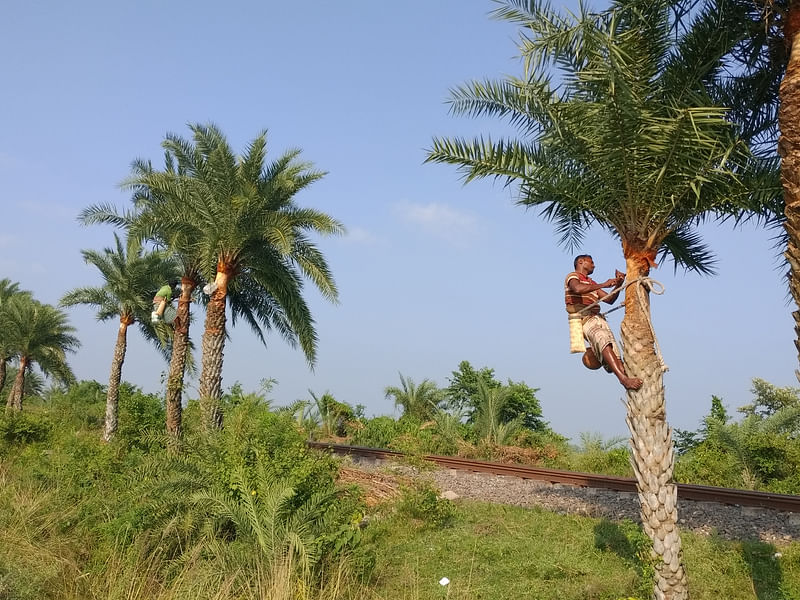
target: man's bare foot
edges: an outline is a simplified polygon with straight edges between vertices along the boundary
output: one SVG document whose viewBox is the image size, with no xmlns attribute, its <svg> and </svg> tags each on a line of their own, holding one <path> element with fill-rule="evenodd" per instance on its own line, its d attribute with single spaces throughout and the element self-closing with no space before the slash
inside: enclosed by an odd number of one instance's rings
<svg viewBox="0 0 800 600">
<path fill-rule="evenodd" d="M 638 390 L 642 385 L 642 380 L 637 378 L 625 377 L 618 377 L 620 383 L 628 390 Z"/>
</svg>

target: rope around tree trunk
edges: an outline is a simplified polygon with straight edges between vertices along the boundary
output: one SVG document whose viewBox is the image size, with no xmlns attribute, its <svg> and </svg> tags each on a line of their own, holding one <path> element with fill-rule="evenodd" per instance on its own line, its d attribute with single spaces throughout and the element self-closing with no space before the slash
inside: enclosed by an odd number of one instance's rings
<svg viewBox="0 0 800 600">
<path fill-rule="evenodd" d="M 668 371 L 669 367 L 664 362 L 659 343 L 653 327 L 652 321 L 649 315 L 644 310 L 644 300 L 642 287 L 646 286 L 647 290 L 656 295 L 662 295 L 665 291 L 665 286 L 660 282 L 647 276 L 643 276 L 636 279 L 624 282 L 607 294 L 597 299 L 596 301 L 580 310 L 577 314 L 581 314 L 597 305 L 606 299 L 634 284 L 640 284 L 636 289 L 639 300 L 639 305 L 648 323 L 654 342 L 656 355 L 658 359 L 662 373 Z M 624 303 L 620 305 L 599 314 L 604 317 L 608 314 L 625 307 Z"/>
</svg>

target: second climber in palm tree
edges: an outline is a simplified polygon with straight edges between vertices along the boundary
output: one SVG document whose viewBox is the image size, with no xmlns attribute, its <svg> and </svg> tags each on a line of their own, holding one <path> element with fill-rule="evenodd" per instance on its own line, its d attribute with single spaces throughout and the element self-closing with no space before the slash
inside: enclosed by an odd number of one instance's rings
<svg viewBox="0 0 800 600">
<path fill-rule="evenodd" d="M 642 384 L 641 379 L 628 377 L 612 332 L 599 306 L 598 301 L 614 304 L 619 295 L 619 289 L 608 295 L 601 290 L 605 288 L 620 288 L 625 280 L 625 274 L 617 270 L 614 277 L 602 283 L 598 283 L 590 278 L 595 268 L 591 255 L 578 255 L 574 261 L 574 271 L 568 274 L 565 280 L 565 300 L 567 312 L 573 315 L 580 314 L 584 337 L 589 344 L 583 355 L 583 364 L 588 368 L 594 370 L 602 366 L 609 372 L 613 372 L 626 389 L 639 389 Z"/>
<path fill-rule="evenodd" d="M 164 320 L 164 313 L 168 305 L 170 305 L 173 297 L 178 295 L 180 290 L 180 283 L 178 279 L 173 279 L 167 284 L 161 287 L 156 293 L 153 299 L 153 305 L 154 309 L 151 315 L 152 322 L 156 323 Z"/>
</svg>

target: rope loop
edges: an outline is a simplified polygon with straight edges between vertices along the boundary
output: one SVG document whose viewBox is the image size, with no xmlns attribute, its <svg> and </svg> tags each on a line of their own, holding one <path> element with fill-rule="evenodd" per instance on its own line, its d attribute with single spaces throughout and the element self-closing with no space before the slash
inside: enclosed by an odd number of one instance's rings
<svg viewBox="0 0 800 600">
<path fill-rule="evenodd" d="M 580 310 L 577 314 L 581 314 L 597 305 L 607 298 L 634 284 L 639 284 L 636 289 L 641 309 L 644 313 L 645 300 L 642 294 L 643 288 L 648 291 L 656 295 L 662 295 L 665 291 L 665 286 L 660 282 L 647 276 L 643 276 L 629 281 L 627 280 L 607 294 L 594 302 Z M 659 343 L 654 330 L 650 316 L 645 312 L 649 327 L 654 341 L 655 351 L 662 373 L 668 371 L 668 367 L 665 363 L 662 356 Z M 607 311 L 600 313 L 600 317 L 620 309 L 624 307 L 624 303 Z"/>
<path fill-rule="evenodd" d="M 627 280 L 607 294 L 599 298 L 593 303 L 582 308 L 577 314 L 581 314 L 597 305 L 601 302 L 628 287 L 636 283 L 641 283 L 648 286 L 647 289 L 657 295 L 662 295 L 665 290 L 665 286 L 660 282 L 643 275 L 642 277 L 629 281 Z M 600 314 L 604 315 L 624 307 L 621 305 Z M 660 289 L 656 290 L 654 286 L 656 286 Z"/>
<path fill-rule="evenodd" d="M 647 286 L 648 290 L 652 293 L 658 295 L 663 295 L 665 290 L 665 286 L 660 282 L 656 280 L 652 279 L 648 277 L 640 277 L 639 279 L 643 284 Z"/>
</svg>

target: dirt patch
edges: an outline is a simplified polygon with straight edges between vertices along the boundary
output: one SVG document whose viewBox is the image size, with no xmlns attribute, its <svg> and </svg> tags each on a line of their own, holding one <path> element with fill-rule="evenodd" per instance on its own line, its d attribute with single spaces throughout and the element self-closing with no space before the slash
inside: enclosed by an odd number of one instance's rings
<svg viewBox="0 0 800 600">
<path fill-rule="evenodd" d="M 377 505 L 389 502 L 401 495 L 403 487 L 408 487 L 411 481 L 409 478 L 391 475 L 374 471 L 366 471 L 349 467 L 340 467 L 338 482 L 345 484 L 355 484 L 364 490 L 366 505 L 371 508 Z"/>
</svg>

